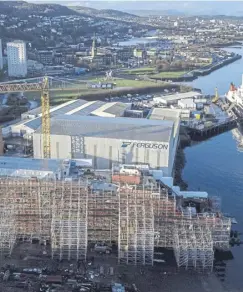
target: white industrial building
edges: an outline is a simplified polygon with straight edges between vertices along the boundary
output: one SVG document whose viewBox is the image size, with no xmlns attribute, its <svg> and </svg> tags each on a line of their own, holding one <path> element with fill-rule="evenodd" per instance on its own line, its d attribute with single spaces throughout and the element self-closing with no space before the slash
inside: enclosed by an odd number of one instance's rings
<svg viewBox="0 0 243 292">
<path fill-rule="evenodd" d="M 194 99 L 190 98 L 186 98 L 188 99 L 183 99 L 178 101 L 178 106 L 182 109 L 196 109 L 196 102 L 195 104 Z"/>
<path fill-rule="evenodd" d="M 178 104 L 178 101 L 186 99 L 197 99 L 202 97 L 202 94 L 198 92 L 194 91 L 190 91 L 192 92 L 179 93 L 164 95 L 158 97 L 154 97 L 153 100 L 155 104 L 159 104 L 168 106 Z"/>
<path fill-rule="evenodd" d="M 0 70 L 4 69 L 3 68 L 3 60 L 2 47 L 2 41 L 0 38 Z"/>
<path fill-rule="evenodd" d="M 51 158 L 66 158 L 71 156 L 73 159 L 79 158 L 92 159 L 94 168 L 99 169 L 104 169 L 111 168 L 113 163 L 117 162 L 131 164 L 147 164 L 154 169 L 162 169 L 165 175 L 171 175 L 173 171 L 175 152 L 178 140 L 178 127 L 175 132 L 174 121 L 167 121 L 143 119 L 125 118 L 108 118 L 93 116 L 62 115 L 51 119 Z M 34 158 L 43 158 L 41 126 L 33 135 Z"/>
<path fill-rule="evenodd" d="M 27 61 L 26 46 L 25 42 L 21 41 L 15 41 L 7 43 L 7 47 L 8 67 L 8 75 L 11 77 L 26 77 L 27 73 Z"/>
<path fill-rule="evenodd" d="M 127 117 L 127 112 L 130 113 L 132 105 L 119 102 L 106 103 L 101 101 L 87 101 L 80 99 L 70 101 L 50 109 L 51 115 L 51 159 L 92 159 L 94 168 L 99 169 L 104 169 L 111 168 L 112 163 L 143 164 L 148 164 L 150 168 L 163 170 L 164 175 L 169 176 L 173 175 L 174 158 L 178 143 L 180 116 L 178 111 L 172 110 L 159 112 L 160 109 L 153 109 L 147 119 L 143 118 L 135 118 Z M 43 158 L 41 127 L 42 117 L 41 108 L 37 108 L 26 113 L 22 114 L 22 121 L 4 128 L 3 135 L 13 137 L 17 136 L 28 138 L 33 144 L 34 158 Z"/>
</svg>

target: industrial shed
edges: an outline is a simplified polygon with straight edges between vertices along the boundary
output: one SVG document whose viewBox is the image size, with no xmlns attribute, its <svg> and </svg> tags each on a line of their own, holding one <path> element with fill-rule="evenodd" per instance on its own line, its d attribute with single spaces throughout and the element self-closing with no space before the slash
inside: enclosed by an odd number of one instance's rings
<svg viewBox="0 0 243 292">
<path fill-rule="evenodd" d="M 161 95 L 163 96 L 153 98 L 153 101 L 157 104 L 161 104 L 166 105 L 168 106 L 173 104 L 177 104 L 179 100 L 187 99 L 192 98 L 201 98 L 202 96 L 202 94 L 198 92 L 194 91 L 190 91 L 192 92 L 180 93 L 171 94 L 165 95 Z"/>
<path fill-rule="evenodd" d="M 150 120 L 155 120 L 172 121 L 174 124 L 172 135 L 173 146 L 171 148 L 171 152 L 170 154 L 172 158 L 176 156 L 176 153 L 178 145 L 179 138 L 180 122 L 181 110 L 177 109 L 159 108 L 152 108 L 148 116 Z M 169 168 L 174 170 L 174 165 L 175 159 L 171 158 L 170 161 L 171 164 Z"/>
<path fill-rule="evenodd" d="M 107 103 L 100 101 L 88 101 L 80 99 L 76 100 L 73 100 L 51 108 L 50 113 L 51 119 L 60 115 L 71 115 L 86 116 L 93 115 L 91 116 L 112 117 L 122 117 L 127 109 L 130 109 L 131 105 L 118 102 Z M 18 136 L 31 135 L 41 126 L 41 122 L 42 116 L 41 108 L 40 107 L 22 114 L 21 121 L 15 124 L 9 126 L 3 129 L 3 133 L 6 136 Z"/>
<path fill-rule="evenodd" d="M 124 118 L 107 118 L 94 116 L 63 115 L 51 119 L 51 158 L 68 158 L 66 157 L 92 159 L 94 168 L 101 169 L 111 168 L 113 162 L 130 163 L 146 163 L 152 168 L 162 169 L 166 175 L 171 175 L 174 162 L 174 150 L 177 145 L 177 141 L 174 135 L 174 122 L 170 121 Z M 43 158 L 41 127 L 33 134 L 34 158 Z"/>
<path fill-rule="evenodd" d="M 24 158 L 0 156 L 0 177 L 4 176 L 5 177 L 14 177 L 29 178 L 34 177 L 39 179 L 48 178 L 54 179 L 58 177 L 60 173 L 61 169 L 61 160 L 49 159 L 45 165 L 41 159 Z"/>
</svg>

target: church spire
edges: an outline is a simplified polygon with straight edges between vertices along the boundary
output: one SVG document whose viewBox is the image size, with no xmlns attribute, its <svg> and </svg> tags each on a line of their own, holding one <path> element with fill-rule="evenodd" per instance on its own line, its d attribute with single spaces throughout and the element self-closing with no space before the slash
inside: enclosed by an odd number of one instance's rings
<svg viewBox="0 0 243 292">
<path fill-rule="evenodd" d="M 96 35 L 94 34 L 92 46 L 92 53 L 91 51 L 92 58 L 96 57 L 97 55 L 96 40 Z"/>
</svg>

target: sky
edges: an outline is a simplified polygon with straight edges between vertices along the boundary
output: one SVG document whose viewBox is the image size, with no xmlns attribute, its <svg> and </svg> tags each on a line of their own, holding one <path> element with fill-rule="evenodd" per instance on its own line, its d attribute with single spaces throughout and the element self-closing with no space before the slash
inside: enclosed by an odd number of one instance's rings
<svg viewBox="0 0 243 292">
<path fill-rule="evenodd" d="M 95 8 L 100 9 L 115 9 L 130 12 L 141 10 L 144 11 L 168 11 L 177 12 L 190 15 L 217 15 L 221 14 L 235 16 L 243 16 L 243 0 L 236 1 L 218 0 L 210 1 L 212 0 L 200 0 L 202 1 L 195 0 L 179 1 L 169 0 L 165 1 L 159 0 L 110 0 L 108 1 L 102 0 L 41 0 L 27 0 L 28 2 L 37 3 L 56 3 L 65 5 L 69 6 L 73 5 L 77 5 Z"/>
</svg>

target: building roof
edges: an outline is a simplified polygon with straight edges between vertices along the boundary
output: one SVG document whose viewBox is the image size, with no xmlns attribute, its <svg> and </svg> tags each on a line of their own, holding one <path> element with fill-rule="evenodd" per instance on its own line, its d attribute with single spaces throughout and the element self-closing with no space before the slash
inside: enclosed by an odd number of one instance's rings
<svg viewBox="0 0 243 292">
<path fill-rule="evenodd" d="M 14 157 L 4 156 L 0 156 L 0 172 L 1 174 L 1 169 L 22 170 L 36 170 L 40 172 L 43 171 L 56 172 L 60 167 L 62 160 L 52 159 L 48 159 L 46 166 L 43 162 L 45 161 L 42 159 L 26 158 Z"/>
<path fill-rule="evenodd" d="M 166 121 L 142 119 L 124 118 L 108 118 L 93 116 L 63 115 L 51 119 L 51 134 L 56 135 L 81 136 L 92 137 L 100 137 L 117 139 L 121 139 L 143 141 L 156 141 L 169 142 L 173 129 L 174 123 L 171 121 Z M 41 134 L 41 127 L 36 132 Z"/>
<path fill-rule="evenodd" d="M 206 199 L 208 198 L 208 194 L 207 192 L 193 191 L 181 191 L 180 194 L 181 195 L 186 199 L 186 198 L 190 199 L 191 198 L 197 198 Z"/>
<path fill-rule="evenodd" d="M 51 117 L 53 117 L 64 114 L 69 115 L 75 114 L 76 115 L 88 115 L 98 108 L 99 108 L 105 104 L 104 102 L 100 101 L 93 101 L 89 102 L 85 100 L 79 99 L 80 100 L 75 100 L 69 101 L 60 105 L 53 107 L 50 109 Z M 42 119 L 41 111 L 41 107 L 40 107 L 23 114 L 26 116 L 26 115 L 30 114 L 39 115 L 39 117 L 32 119 L 26 120 L 22 120 L 14 125 L 14 126 L 21 125 L 25 126 L 33 130 L 37 130 L 41 125 Z"/>
<path fill-rule="evenodd" d="M 128 107 L 128 105 L 124 103 L 118 102 L 111 102 L 109 103 L 105 103 L 99 108 L 93 112 L 91 114 L 103 117 L 102 116 L 110 117 L 114 116 L 115 117 L 119 117 L 123 116 L 125 111 Z"/>
<path fill-rule="evenodd" d="M 81 109 L 80 109 L 73 114 L 77 115 L 81 115 L 84 116 L 88 115 L 93 114 L 94 111 L 101 107 L 104 103 L 105 102 L 99 101 L 92 101 L 94 102 L 90 102 L 86 104 L 87 106 Z"/>
<path fill-rule="evenodd" d="M 36 118 L 32 120 L 30 120 L 24 123 L 23 124 L 27 127 L 31 129 L 36 130 L 40 127 L 42 122 L 42 118 L 41 117 L 37 117 L 39 118 Z"/>
<path fill-rule="evenodd" d="M 176 109 L 160 108 L 152 108 L 149 115 L 149 119 L 156 120 L 165 120 L 178 121 L 180 118 L 180 114 L 181 110 Z"/>
<path fill-rule="evenodd" d="M 107 109 L 104 112 L 112 114 L 116 116 L 121 116 L 125 113 L 124 112 L 128 106 L 129 105 L 122 103 L 118 102 L 112 105 Z"/>
<path fill-rule="evenodd" d="M 194 97 L 198 97 L 202 96 L 202 94 L 198 92 L 194 91 L 192 91 L 190 92 L 182 93 L 172 94 L 161 96 L 161 99 L 168 101 L 166 102 L 170 101 L 174 101 L 182 99 L 192 98 Z"/>
</svg>

